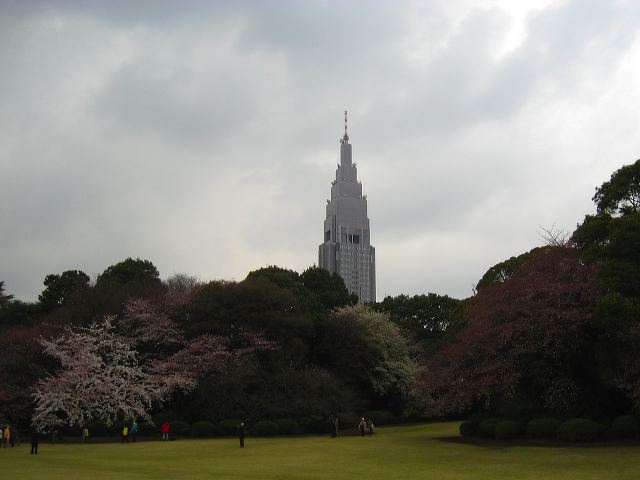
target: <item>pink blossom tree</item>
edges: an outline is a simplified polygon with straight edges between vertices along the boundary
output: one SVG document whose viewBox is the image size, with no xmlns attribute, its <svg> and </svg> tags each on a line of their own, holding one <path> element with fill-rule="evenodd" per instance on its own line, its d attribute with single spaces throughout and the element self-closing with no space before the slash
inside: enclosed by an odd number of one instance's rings
<svg viewBox="0 0 640 480">
<path fill-rule="evenodd" d="M 195 389 L 202 377 L 223 367 L 226 362 L 242 359 L 257 351 L 275 348 L 274 344 L 255 332 L 237 332 L 241 340 L 235 348 L 231 348 L 231 337 L 218 335 L 204 335 L 186 340 L 183 330 L 171 318 L 172 309 L 187 304 L 182 296 L 171 295 L 161 301 L 135 298 L 128 301 L 123 318 L 108 317 L 101 323 L 75 331 L 68 327 L 65 334 L 51 340 L 40 339 L 45 354 L 56 359 L 62 368 L 38 382 L 34 395 L 36 406 L 32 422 L 38 428 L 47 429 L 65 424 L 80 427 L 97 418 L 110 425 L 121 418 L 148 418 L 148 413 L 155 403 L 160 404 L 177 392 L 187 393 Z"/>
</svg>

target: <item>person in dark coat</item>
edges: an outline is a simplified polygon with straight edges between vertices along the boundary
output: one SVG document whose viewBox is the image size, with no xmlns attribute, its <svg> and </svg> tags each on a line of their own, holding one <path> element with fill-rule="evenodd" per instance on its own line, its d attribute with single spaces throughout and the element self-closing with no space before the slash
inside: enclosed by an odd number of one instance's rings
<svg viewBox="0 0 640 480">
<path fill-rule="evenodd" d="M 336 415 L 333 421 L 333 429 L 332 438 L 337 438 L 339 430 L 339 418 L 337 414 Z"/>
<path fill-rule="evenodd" d="M 245 430 L 245 428 L 244 423 L 240 423 L 238 426 L 238 435 L 241 449 L 242 448 L 244 448 Z"/>
<path fill-rule="evenodd" d="M 31 437 L 31 454 L 37 454 L 38 452 L 38 448 L 40 439 L 40 435 L 38 431 L 37 430 L 33 430 Z"/>
</svg>

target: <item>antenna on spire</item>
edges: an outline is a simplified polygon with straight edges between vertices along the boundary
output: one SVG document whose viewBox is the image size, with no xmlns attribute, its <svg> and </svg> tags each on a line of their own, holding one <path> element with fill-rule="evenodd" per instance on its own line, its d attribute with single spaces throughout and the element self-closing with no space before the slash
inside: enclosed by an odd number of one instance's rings
<svg viewBox="0 0 640 480">
<path fill-rule="evenodd" d="M 344 113 L 344 126 L 345 132 L 342 140 L 341 143 L 345 143 L 348 142 L 349 138 L 347 131 L 347 110 L 345 110 Z"/>
<path fill-rule="evenodd" d="M 347 136 L 347 111 L 346 109 L 344 113 L 345 117 L 345 136 Z"/>
</svg>

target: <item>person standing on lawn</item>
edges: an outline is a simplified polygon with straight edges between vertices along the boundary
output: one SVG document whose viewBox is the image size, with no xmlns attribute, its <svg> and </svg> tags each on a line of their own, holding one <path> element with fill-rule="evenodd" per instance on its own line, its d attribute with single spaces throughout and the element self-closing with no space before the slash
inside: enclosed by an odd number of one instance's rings
<svg viewBox="0 0 640 480">
<path fill-rule="evenodd" d="M 241 422 L 238 426 L 238 435 L 241 449 L 242 448 L 244 448 L 245 432 L 245 427 L 244 423 Z"/>
<path fill-rule="evenodd" d="M 130 433 L 132 440 L 133 443 L 135 443 L 138 429 L 138 426 L 136 421 L 133 421 L 130 429 Z"/>
<path fill-rule="evenodd" d="M 361 436 L 365 437 L 365 432 L 367 427 L 367 423 L 364 418 L 363 416 L 358 426 Z"/>
<path fill-rule="evenodd" d="M 170 425 L 169 423 L 165 421 L 162 425 L 161 428 L 162 437 L 163 441 L 167 441 L 169 438 L 170 429 Z"/>
<path fill-rule="evenodd" d="M 37 454 L 38 452 L 38 448 L 40 439 L 40 435 L 38 431 L 34 429 L 32 432 L 31 439 L 31 454 Z"/>
</svg>

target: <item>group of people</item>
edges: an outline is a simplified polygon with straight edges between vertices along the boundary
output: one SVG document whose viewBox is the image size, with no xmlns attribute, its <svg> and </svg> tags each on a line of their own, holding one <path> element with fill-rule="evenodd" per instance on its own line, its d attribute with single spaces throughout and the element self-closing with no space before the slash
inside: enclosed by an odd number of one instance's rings
<svg viewBox="0 0 640 480">
<path fill-rule="evenodd" d="M 2 435 L 2 447 L 7 449 L 7 446 L 13 447 L 17 443 L 19 446 L 19 438 L 18 433 L 12 426 L 8 425 L 3 429 L 0 428 L 0 432 Z"/>
<path fill-rule="evenodd" d="M 2 447 L 6 449 L 9 444 L 12 448 L 17 443 L 19 446 L 19 438 L 16 430 L 7 425 L 4 429 L 0 428 L 0 432 L 2 437 Z M 135 443 L 138 431 L 138 425 L 136 421 L 133 421 L 130 426 L 124 423 L 121 433 L 121 443 L 129 443 L 129 439 Z M 362 417 L 358 427 L 361 436 L 369 435 L 373 435 L 375 428 L 373 422 L 370 418 L 366 419 Z M 31 444 L 31 454 L 37 454 L 39 445 L 40 435 L 35 429 L 32 433 Z M 237 431 L 241 448 L 244 448 L 246 430 L 245 424 L 241 422 L 237 427 Z M 169 440 L 169 436 L 171 429 L 171 425 L 166 421 L 162 424 L 160 429 L 163 441 Z M 339 420 L 337 414 L 333 420 L 332 438 L 337 438 L 339 430 Z M 86 427 L 82 429 L 81 439 L 84 444 L 89 438 L 89 429 Z M 57 439 L 57 429 L 53 436 L 53 442 L 55 443 Z"/>
<path fill-rule="evenodd" d="M 375 428 L 373 422 L 371 418 L 366 419 L 362 417 L 360 422 L 358 425 L 358 429 L 362 437 L 363 436 L 368 435 L 370 436 L 374 434 Z"/>
<path fill-rule="evenodd" d="M 121 443 L 129 443 L 129 438 L 131 438 L 132 442 L 135 443 L 137 438 L 138 429 L 138 425 L 136 421 L 133 421 L 130 427 L 126 424 L 123 427 L 121 433 Z"/>
</svg>

